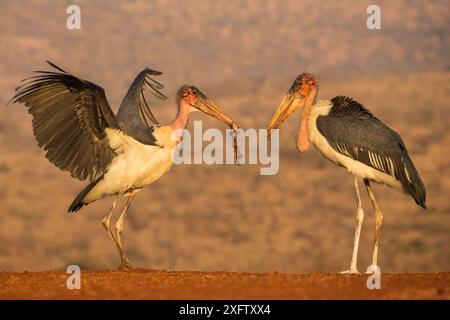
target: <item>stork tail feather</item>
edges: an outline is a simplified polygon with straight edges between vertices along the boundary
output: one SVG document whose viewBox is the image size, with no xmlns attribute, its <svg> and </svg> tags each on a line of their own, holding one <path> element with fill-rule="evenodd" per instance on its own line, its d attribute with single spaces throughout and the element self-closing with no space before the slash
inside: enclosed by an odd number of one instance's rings
<svg viewBox="0 0 450 320">
<path fill-rule="evenodd" d="M 407 155 L 404 160 L 404 171 L 401 176 L 402 183 L 407 192 L 410 194 L 417 204 L 425 209 L 427 208 L 425 203 L 426 199 L 426 190 L 424 185 L 411 159 Z"/>
<path fill-rule="evenodd" d="M 84 206 L 88 204 L 84 202 L 84 200 L 87 195 L 103 177 L 103 176 L 88 184 L 77 196 L 73 201 L 68 210 L 68 212 L 77 212 Z"/>
</svg>

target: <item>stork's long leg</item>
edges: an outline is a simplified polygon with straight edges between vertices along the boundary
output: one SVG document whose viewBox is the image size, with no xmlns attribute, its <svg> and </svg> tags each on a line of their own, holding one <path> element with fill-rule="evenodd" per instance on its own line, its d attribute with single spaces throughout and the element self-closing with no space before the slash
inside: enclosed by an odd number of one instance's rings
<svg viewBox="0 0 450 320">
<path fill-rule="evenodd" d="M 383 217 L 381 211 L 378 206 L 372 189 L 369 180 L 365 179 L 364 180 L 364 181 L 366 188 L 368 194 L 371 200 L 375 214 L 375 235 L 372 261 L 371 270 L 376 270 L 377 266 L 377 259 L 379 242 Z"/>
<path fill-rule="evenodd" d="M 102 223 L 108 234 L 114 242 L 121 256 L 122 263 L 123 261 L 123 249 L 122 249 L 118 239 L 114 233 L 112 231 L 110 227 L 110 220 L 116 206 L 119 198 L 123 193 L 119 193 L 116 197 L 111 208 L 103 219 Z M 129 261 L 128 264 L 129 266 Z"/>
<path fill-rule="evenodd" d="M 116 207 L 119 198 L 119 194 L 115 199 L 112 206 L 108 212 L 102 220 L 102 223 L 104 227 L 108 234 L 115 243 L 116 243 L 116 240 L 114 235 L 110 228 L 110 222 L 111 216 L 113 212 Z"/>
<path fill-rule="evenodd" d="M 353 180 L 355 195 L 357 209 L 356 207 L 356 213 L 355 217 L 356 223 L 354 239 L 354 244 L 350 268 L 347 270 L 340 273 L 359 273 L 357 269 L 357 259 L 359 243 L 362 224 L 363 224 L 364 214 L 362 206 L 358 184 L 358 178 L 355 176 L 353 176 Z"/>
<path fill-rule="evenodd" d="M 119 217 L 116 223 L 116 244 L 119 251 L 119 253 L 121 257 L 121 264 L 120 269 L 128 269 L 132 266 L 131 265 L 124 251 L 123 246 L 122 238 L 123 224 L 129 207 L 132 201 L 136 194 L 135 192 L 132 192 L 129 197 L 124 208 Z"/>
</svg>

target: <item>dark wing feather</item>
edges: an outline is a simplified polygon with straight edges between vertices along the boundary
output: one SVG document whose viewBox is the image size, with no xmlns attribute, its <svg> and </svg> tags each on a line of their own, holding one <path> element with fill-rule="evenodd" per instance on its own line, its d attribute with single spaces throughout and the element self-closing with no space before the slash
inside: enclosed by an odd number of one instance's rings
<svg viewBox="0 0 450 320">
<path fill-rule="evenodd" d="M 319 130 L 325 137 L 335 151 L 367 165 L 375 169 L 392 176 L 400 182 L 405 190 L 412 196 L 419 205 L 425 207 L 426 192 L 422 181 L 408 154 L 406 147 L 399 134 L 384 124 L 374 116 L 358 102 L 347 97 L 339 96 L 331 100 L 333 105 L 328 116 L 319 116 L 317 119 L 317 126 Z"/>
<path fill-rule="evenodd" d="M 156 145 L 156 141 L 152 134 L 153 128 L 150 121 L 156 124 L 159 124 L 156 118 L 151 111 L 151 110 L 145 95 L 147 91 L 159 98 L 163 99 L 168 98 L 158 90 L 161 90 L 164 86 L 152 78 L 151 76 L 161 75 L 161 72 L 146 68 L 138 74 L 131 85 L 120 106 L 117 116 L 119 126 L 122 130 L 135 139 L 142 143 L 150 145 Z"/>
<path fill-rule="evenodd" d="M 25 79 L 23 84 L 16 89 L 16 93 L 12 100 L 14 102 L 24 103 L 32 117 L 33 130 L 39 146 L 46 151 L 46 157 L 61 170 L 69 171 L 73 177 L 83 180 L 89 178 L 92 182 L 102 176 L 114 156 L 114 151 L 110 148 L 105 132 L 105 128 L 118 128 L 116 119 L 107 101 L 104 90 L 100 87 L 88 81 L 77 78 L 48 61 L 57 71 L 37 71 L 38 75 Z"/>
</svg>

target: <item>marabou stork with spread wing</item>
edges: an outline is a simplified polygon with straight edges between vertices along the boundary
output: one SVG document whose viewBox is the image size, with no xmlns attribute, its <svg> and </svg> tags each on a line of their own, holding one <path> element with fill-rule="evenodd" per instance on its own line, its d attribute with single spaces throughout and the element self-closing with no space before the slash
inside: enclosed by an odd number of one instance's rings
<svg viewBox="0 0 450 320">
<path fill-rule="evenodd" d="M 417 204 L 426 209 L 425 201 L 426 197 L 426 191 L 423 183 L 409 155 L 405 145 L 399 134 L 384 124 L 359 103 L 353 99 L 343 96 L 338 96 L 328 100 L 321 100 L 316 103 L 318 84 L 310 73 L 302 73 L 297 77 L 276 111 L 268 128 L 270 136 L 270 130 L 278 128 L 287 117 L 297 108 L 302 107 L 301 122 L 297 140 L 297 147 L 300 152 L 304 152 L 308 150 L 311 144 L 326 158 L 338 165 L 347 169 L 352 175 L 357 206 L 353 253 L 350 268 L 342 273 L 358 273 L 357 266 L 357 255 L 361 228 L 364 216 L 358 186 L 358 177 L 363 180 L 375 212 L 375 236 L 372 260 L 372 264 L 369 270 L 376 271 L 378 248 L 383 217 L 371 187 L 370 181 L 388 185 L 411 195 Z"/>
<path fill-rule="evenodd" d="M 160 98 L 167 98 L 159 91 L 164 86 L 152 78 L 162 73 L 146 68 L 137 75 L 122 102 L 117 115 L 114 114 L 101 87 L 91 82 L 79 78 L 48 62 L 56 71 L 36 71 L 37 75 L 27 79 L 18 87 L 12 101 L 24 103 L 32 117 L 33 131 L 39 146 L 45 151 L 47 159 L 60 169 L 71 172 L 72 177 L 82 180 L 89 179 L 90 183 L 82 190 L 69 207 L 69 212 L 76 212 L 86 205 L 102 198 L 113 195 L 115 199 L 111 208 L 102 221 L 107 232 L 117 246 L 121 259 L 121 269 L 130 268 L 130 263 L 123 249 L 122 236 L 123 225 L 127 211 L 133 198 L 142 188 L 158 179 L 172 167 L 172 152 L 181 138 L 177 133 L 187 125 L 189 113 L 199 110 L 226 123 L 235 130 L 238 126 L 219 107 L 194 86 L 184 86 L 178 91 L 177 100 L 178 113 L 174 121 L 168 126 L 160 126 L 150 109 L 144 93 L 148 91 Z M 110 227 L 110 219 L 120 196 L 128 196 L 128 200 L 117 221 L 114 234 Z M 157 125 L 151 126 L 148 120 Z"/>
</svg>

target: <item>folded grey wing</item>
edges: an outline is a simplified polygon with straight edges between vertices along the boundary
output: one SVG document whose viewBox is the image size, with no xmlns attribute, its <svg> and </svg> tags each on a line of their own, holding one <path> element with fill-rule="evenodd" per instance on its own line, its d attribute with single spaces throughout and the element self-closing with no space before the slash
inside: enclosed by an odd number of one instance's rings
<svg viewBox="0 0 450 320">
<path fill-rule="evenodd" d="M 374 116 L 366 109 L 362 105 L 348 97 L 339 96 L 332 99 L 333 106 L 327 116 L 319 116 L 316 123 L 319 131 L 323 135 L 334 150 L 344 155 L 391 176 L 402 184 L 405 190 L 411 194 L 418 204 L 424 205 L 426 191 L 422 181 L 412 161 L 409 156 L 407 149 L 399 134 L 384 124 Z"/>
<path fill-rule="evenodd" d="M 105 130 L 107 128 L 118 128 L 116 118 L 107 101 L 104 90 L 100 87 L 88 81 L 77 78 L 49 62 L 58 71 L 37 71 L 38 75 L 24 80 L 23 84 L 16 89 L 16 93 L 12 100 L 14 102 L 24 103 L 33 118 L 32 122 L 34 134 L 39 146 L 46 151 L 46 157 L 61 170 L 69 171 L 73 177 L 83 180 L 89 178 L 92 182 L 102 176 L 115 154 L 109 145 Z"/>
</svg>

